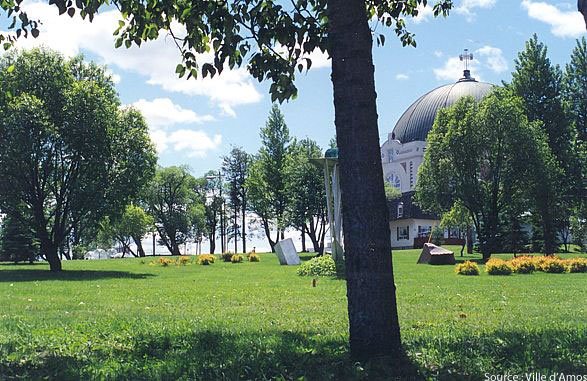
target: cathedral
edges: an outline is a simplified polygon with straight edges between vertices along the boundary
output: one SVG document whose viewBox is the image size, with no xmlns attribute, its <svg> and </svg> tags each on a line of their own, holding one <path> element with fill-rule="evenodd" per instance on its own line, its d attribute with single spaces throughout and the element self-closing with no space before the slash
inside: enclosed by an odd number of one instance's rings
<svg viewBox="0 0 587 381">
<path fill-rule="evenodd" d="M 392 248 L 406 248 L 421 247 L 423 243 L 428 241 L 432 227 L 438 225 L 440 221 L 437 216 L 425 212 L 412 202 L 417 180 L 418 169 L 422 162 L 426 148 L 426 138 L 433 125 L 436 114 L 439 109 L 451 106 L 460 98 L 464 96 L 471 96 L 479 101 L 491 91 L 493 85 L 475 80 L 471 75 L 469 70 L 465 69 L 463 77 L 455 83 L 444 85 L 432 90 L 418 99 L 403 113 L 385 142 L 381 145 L 381 154 L 384 179 L 390 184 L 401 191 L 401 197 L 390 202 L 390 227 Z M 449 230 L 445 232 L 446 243 L 461 243 L 456 240 L 450 242 L 457 235 Z"/>
</svg>

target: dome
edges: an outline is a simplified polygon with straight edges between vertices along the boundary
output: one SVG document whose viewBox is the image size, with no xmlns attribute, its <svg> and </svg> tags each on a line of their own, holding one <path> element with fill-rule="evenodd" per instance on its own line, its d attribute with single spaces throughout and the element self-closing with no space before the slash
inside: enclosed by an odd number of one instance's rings
<svg viewBox="0 0 587 381">
<path fill-rule="evenodd" d="M 432 128 L 435 117 L 438 110 L 452 105 L 459 99 L 464 96 L 471 96 L 479 101 L 489 93 L 494 85 L 487 83 L 479 82 L 472 78 L 466 72 L 464 77 L 455 83 L 439 87 L 429 92 L 418 99 L 405 111 L 396 124 L 391 135 L 402 143 L 417 141 L 425 141 L 428 133 Z"/>
</svg>

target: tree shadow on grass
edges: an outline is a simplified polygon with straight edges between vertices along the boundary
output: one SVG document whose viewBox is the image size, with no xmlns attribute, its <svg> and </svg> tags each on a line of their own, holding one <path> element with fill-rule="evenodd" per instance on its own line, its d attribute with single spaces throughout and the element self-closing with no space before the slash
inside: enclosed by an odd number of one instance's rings
<svg viewBox="0 0 587 381">
<path fill-rule="evenodd" d="M 135 273 L 123 271 L 110 271 L 88 270 L 65 270 L 57 273 L 51 272 L 45 267 L 37 269 L 28 269 L 0 270 L 0 282 L 19 282 L 42 281 L 50 281 L 54 280 L 67 281 L 92 281 L 104 279 L 146 279 L 155 276 L 154 274 L 142 273 Z"/>
<path fill-rule="evenodd" d="M 408 352 L 415 354 L 421 374 L 428 379 L 451 380 L 479 380 L 488 379 L 487 375 L 519 374 L 521 379 L 525 379 L 523 375 L 538 372 L 550 376 L 555 372 L 569 374 L 587 374 L 587 333 L 583 330 L 577 329 L 555 329 L 528 331 L 511 331 L 501 330 L 479 335 L 456 335 L 449 337 L 445 335 L 441 338 L 429 334 L 407 343 Z"/>
<path fill-rule="evenodd" d="M 535 372 L 544 373 L 586 374 L 587 370 L 587 333 L 579 329 L 528 331 L 499 331 L 476 335 L 450 335 L 440 332 L 425 332 L 406 341 L 405 345 L 412 358 L 404 357 L 400 359 L 381 358 L 361 363 L 353 361 L 348 355 L 348 346 L 344 337 L 328 341 L 313 331 L 304 334 L 285 331 L 245 332 L 234 333 L 226 330 L 185 331 L 150 327 L 137 332 L 116 332 L 92 338 L 92 347 L 86 346 L 64 347 L 50 340 L 58 349 L 37 344 L 34 348 L 20 348 L 22 341 L 7 342 L 0 347 L 0 374 L 9 379 L 39 379 L 44 378 L 65 380 L 90 379 L 134 380 L 325 380 L 486 380 L 486 374 L 521 374 Z M 20 353 L 19 360 L 9 360 L 16 353 Z"/>
<path fill-rule="evenodd" d="M 126 349 L 117 349 L 111 346 L 102 350 L 75 354 L 61 351 L 62 356 L 55 355 L 58 351 L 45 350 L 51 355 L 10 363 L 5 360 L 6 356 L 0 350 L 0 374 L 6 374 L 8 378 L 34 379 L 44 377 L 63 380 L 76 379 L 149 380 L 367 380 L 420 380 L 417 370 L 407 357 L 399 359 L 381 358 L 364 363 L 357 363 L 349 358 L 347 344 L 344 339 L 337 341 L 326 341 L 314 333 L 301 334 L 292 332 L 236 333 L 213 331 L 168 334 L 164 332 L 144 333 L 131 337 Z"/>
</svg>

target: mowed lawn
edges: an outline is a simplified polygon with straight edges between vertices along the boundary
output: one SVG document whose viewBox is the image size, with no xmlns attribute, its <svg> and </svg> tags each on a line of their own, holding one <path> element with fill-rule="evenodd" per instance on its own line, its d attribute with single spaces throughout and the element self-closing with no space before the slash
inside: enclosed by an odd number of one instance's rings
<svg viewBox="0 0 587 381">
<path fill-rule="evenodd" d="M 0 264 L 0 379 L 127 379 L 131 380 L 304 379 L 312 380 L 385 379 L 403 375 L 407 379 L 484 379 L 485 374 L 523 374 L 529 372 L 587 374 L 587 274 L 545 274 L 490 276 L 484 273 L 476 277 L 456 276 L 453 266 L 415 265 L 419 250 L 394 251 L 394 268 L 403 341 L 408 357 L 401 360 L 401 366 L 387 358 L 360 365 L 348 358 L 348 328 L 345 281 L 337 279 L 319 279 L 315 288 L 309 278 L 296 276 L 296 267 L 279 266 L 274 254 L 261 254 L 261 262 L 236 264 L 219 262 L 207 267 L 195 264 L 165 267 L 150 265 L 154 258 L 65 262 L 63 274 L 50 274 L 45 264 L 25 265 Z"/>
</svg>

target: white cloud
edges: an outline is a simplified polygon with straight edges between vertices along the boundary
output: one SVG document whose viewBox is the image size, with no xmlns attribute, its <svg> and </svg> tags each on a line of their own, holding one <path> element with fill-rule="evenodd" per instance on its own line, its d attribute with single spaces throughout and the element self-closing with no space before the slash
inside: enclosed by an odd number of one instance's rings
<svg viewBox="0 0 587 381">
<path fill-rule="evenodd" d="M 433 69 L 433 71 L 437 80 L 444 80 L 455 81 L 463 76 L 463 69 L 464 67 L 463 62 L 460 61 L 459 57 L 449 57 L 446 61 L 443 67 Z M 475 74 L 478 73 L 478 62 L 474 61 L 470 61 L 468 67 L 474 77 L 479 76 Z"/>
<path fill-rule="evenodd" d="M 408 80 L 410 77 L 406 74 L 400 73 L 395 76 L 396 81 L 397 80 Z"/>
<path fill-rule="evenodd" d="M 521 5 L 527 12 L 528 16 L 551 26 L 551 31 L 555 36 L 562 37 L 578 38 L 585 33 L 585 23 L 580 13 L 575 10 L 563 11 L 551 4 L 545 2 L 526 0 L 522 0 Z"/>
<path fill-rule="evenodd" d="M 430 18 L 433 17 L 433 8 L 430 6 L 424 6 L 420 5 L 416 8 L 418 9 L 418 14 L 417 16 L 413 18 L 413 22 L 417 24 L 429 21 Z"/>
<path fill-rule="evenodd" d="M 433 54 L 437 57 L 439 58 L 443 56 L 443 52 L 439 50 L 435 50 Z"/>
<path fill-rule="evenodd" d="M 502 50 L 498 48 L 487 45 L 475 51 L 476 55 L 481 59 L 484 66 L 489 68 L 492 71 L 496 73 L 501 73 L 507 70 L 508 68 L 507 62 L 503 56 Z"/>
<path fill-rule="evenodd" d="M 497 0 L 462 0 L 459 6 L 455 7 L 455 12 L 464 16 L 465 16 L 467 21 L 470 22 L 474 21 L 476 14 L 474 10 L 477 8 L 486 9 L 492 8 L 495 4 Z"/>
<path fill-rule="evenodd" d="M 131 105 L 141 111 L 151 129 L 158 129 L 165 128 L 176 124 L 195 123 L 200 124 L 206 122 L 215 121 L 214 117 L 210 115 L 197 115 L 194 111 L 187 109 L 175 104 L 168 98 L 156 98 L 152 100 L 139 99 Z"/>
<path fill-rule="evenodd" d="M 43 23 L 40 27 L 41 33 L 38 39 L 21 39 L 17 44 L 25 48 L 42 45 L 57 50 L 68 56 L 74 55 L 83 50 L 96 54 L 104 63 L 145 76 L 148 84 L 159 86 L 167 91 L 180 93 L 190 96 L 203 96 L 209 98 L 212 103 L 229 115 L 235 115 L 234 106 L 259 102 L 262 97 L 255 87 L 252 78 L 245 69 L 224 70 L 222 75 L 204 79 L 200 78 L 187 80 L 178 78 L 174 70 L 181 57 L 171 38 L 162 35 L 157 40 L 145 43 L 139 48 L 134 46 L 129 49 L 122 48 L 114 49 L 115 38 L 112 34 L 121 16 L 117 10 L 111 10 L 98 14 L 91 24 L 77 16 L 70 18 L 64 15 L 59 17 L 57 7 L 44 3 L 25 1 L 22 5 L 31 19 L 40 19 Z"/>
<path fill-rule="evenodd" d="M 168 133 L 162 130 L 155 130 L 151 131 L 151 140 L 155 143 L 158 153 L 161 154 L 170 149 L 176 152 L 183 152 L 189 157 L 206 157 L 209 151 L 215 150 L 222 144 L 222 136 L 218 134 L 211 137 L 206 132 L 199 130 L 181 129 Z"/>
</svg>

